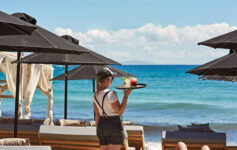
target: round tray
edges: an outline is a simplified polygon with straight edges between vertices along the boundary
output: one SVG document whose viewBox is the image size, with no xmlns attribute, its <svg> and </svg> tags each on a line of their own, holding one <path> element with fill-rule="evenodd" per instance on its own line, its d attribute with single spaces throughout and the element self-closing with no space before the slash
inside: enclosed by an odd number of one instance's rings
<svg viewBox="0 0 237 150">
<path fill-rule="evenodd" d="M 124 85 L 120 85 L 115 87 L 115 88 L 120 89 L 136 89 L 145 88 L 146 86 L 146 84 L 138 83 L 140 84 L 135 85 L 137 86 L 124 87 Z"/>
</svg>

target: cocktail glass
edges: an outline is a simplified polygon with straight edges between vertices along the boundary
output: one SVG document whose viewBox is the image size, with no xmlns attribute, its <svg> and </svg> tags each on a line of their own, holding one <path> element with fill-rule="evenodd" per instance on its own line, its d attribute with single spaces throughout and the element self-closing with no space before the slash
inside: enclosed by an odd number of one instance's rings
<svg viewBox="0 0 237 150">
<path fill-rule="evenodd" d="M 124 79 L 124 87 L 130 87 L 130 80 L 131 79 L 128 78 Z"/>
</svg>

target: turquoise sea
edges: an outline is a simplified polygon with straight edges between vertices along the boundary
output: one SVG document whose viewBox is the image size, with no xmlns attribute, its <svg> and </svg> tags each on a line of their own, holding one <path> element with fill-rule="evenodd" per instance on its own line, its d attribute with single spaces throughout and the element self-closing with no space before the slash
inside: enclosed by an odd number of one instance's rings
<svg viewBox="0 0 237 150">
<path fill-rule="evenodd" d="M 230 82 L 200 80 L 198 76 L 184 73 L 187 71 L 195 67 L 190 65 L 125 65 L 121 66 L 113 66 L 122 70 L 136 75 L 139 83 L 146 83 L 147 87 L 143 89 L 133 90 L 129 98 L 127 107 L 123 116 L 123 120 L 127 120 L 132 121 L 136 124 L 144 125 L 145 129 L 145 141 L 159 141 L 161 137 L 161 130 L 172 130 L 176 129 L 177 124 L 186 125 L 193 123 L 211 123 L 211 128 L 216 131 L 227 132 L 227 143 L 230 144 L 237 143 L 237 84 Z M 93 119 L 92 90 L 92 81 L 88 80 L 80 80 L 76 81 L 69 81 L 68 96 L 68 119 L 77 119 L 89 121 Z M 64 117 L 64 81 L 53 81 L 54 103 L 53 107 L 54 117 L 55 120 Z M 44 119 L 46 116 L 47 102 L 47 98 L 37 90 L 34 96 L 31 106 L 32 114 L 32 118 L 39 118 Z M 3 99 L 1 107 L 3 117 L 8 116 L 14 116 L 14 100 L 8 99 Z M 112 89 L 116 90 L 121 101 L 123 96 L 123 92 L 114 88 L 117 85 L 122 84 L 122 80 L 118 78 L 113 81 Z M 64 72 L 64 66 L 55 66 L 54 77 Z M 68 68 L 71 69 L 76 66 Z"/>
</svg>

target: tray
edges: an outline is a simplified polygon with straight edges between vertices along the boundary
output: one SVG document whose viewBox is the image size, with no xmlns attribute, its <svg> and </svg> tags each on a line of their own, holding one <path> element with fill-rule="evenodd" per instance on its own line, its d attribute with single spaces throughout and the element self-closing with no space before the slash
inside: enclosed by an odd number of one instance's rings
<svg viewBox="0 0 237 150">
<path fill-rule="evenodd" d="M 115 87 L 115 88 L 120 89 L 136 89 L 145 88 L 146 86 L 146 84 L 138 83 L 140 84 L 135 85 L 137 86 L 124 87 L 124 85 L 120 85 Z"/>
</svg>

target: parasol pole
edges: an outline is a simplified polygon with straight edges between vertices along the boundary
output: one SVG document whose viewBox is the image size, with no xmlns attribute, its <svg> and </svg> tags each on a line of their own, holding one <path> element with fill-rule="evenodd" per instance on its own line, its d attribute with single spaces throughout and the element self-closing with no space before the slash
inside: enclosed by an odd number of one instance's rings
<svg viewBox="0 0 237 150">
<path fill-rule="evenodd" d="M 14 129 L 14 138 L 17 138 L 17 134 L 18 120 L 18 113 L 19 97 L 19 86 L 20 70 L 21 68 L 20 63 L 20 59 L 21 53 L 19 50 L 17 53 L 17 65 L 16 80 L 16 86 L 15 101 L 15 114 Z"/>
<path fill-rule="evenodd" d="M 68 83 L 67 85 L 68 79 L 68 65 L 65 65 L 65 102 L 64 115 L 64 119 L 67 119 L 67 93 Z"/>
<path fill-rule="evenodd" d="M 95 79 L 92 79 L 93 83 L 93 94 L 95 91 Z"/>
<path fill-rule="evenodd" d="M 93 83 L 93 94 L 95 91 L 95 79 L 92 79 Z M 94 121 L 95 119 L 95 112 L 93 108 L 94 116 Z"/>
</svg>

